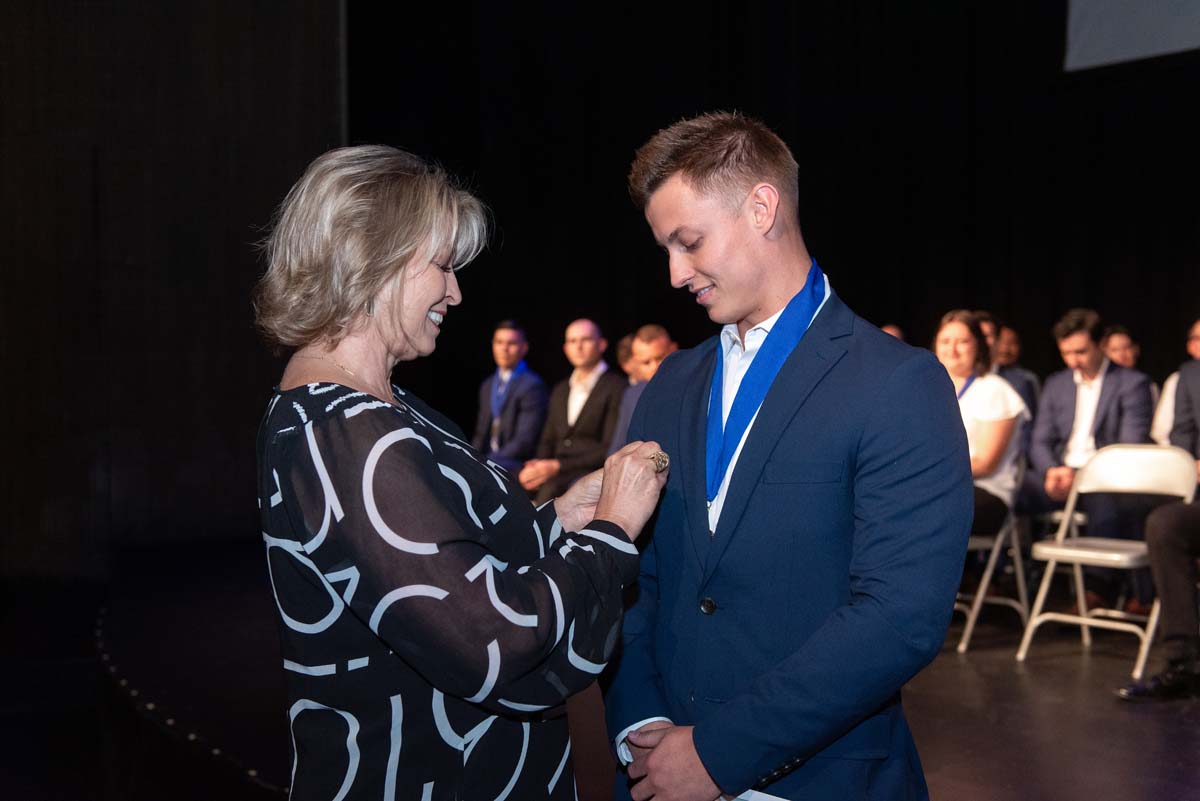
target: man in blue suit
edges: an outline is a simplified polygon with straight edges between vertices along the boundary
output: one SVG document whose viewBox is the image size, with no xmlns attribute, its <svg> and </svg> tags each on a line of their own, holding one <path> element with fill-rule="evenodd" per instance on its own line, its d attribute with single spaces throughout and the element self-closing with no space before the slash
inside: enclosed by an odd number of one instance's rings
<svg viewBox="0 0 1200 801">
<path fill-rule="evenodd" d="M 543 380 L 525 365 L 524 358 L 529 348 L 524 329 L 512 319 L 498 323 L 493 335 L 492 348 L 497 370 L 481 383 L 479 394 L 479 409 L 472 444 L 475 449 L 516 476 L 525 461 L 533 457 L 547 416 L 548 394 Z"/>
<path fill-rule="evenodd" d="M 1045 508 L 1060 507 L 1068 496 L 1076 473 L 1100 447 L 1117 443 L 1148 443 L 1153 410 L 1149 378 L 1144 374 L 1108 361 L 1100 347 L 1101 317 L 1092 310 L 1079 308 L 1068 311 L 1054 326 L 1053 333 L 1066 367 L 1045 380 L 1030 445 L 1030 459 L 1034 491 L 1040 486 L 1042 497 L 1033 504 Z M 1134 518 L 1146 511 L 1140 499 L 1105 495 L 1088 495 L 1081 498 L 1081 505 L 1088 516 L 1088 533 L 1094 536 L 1127 536 Z"/>
<path fill-rule="evenodd" d="M 711 800 L 723 795 L 762 799 L 926 799 L 923 772 L 900 703 L 900 688 L 936 655 L 943 641 L 961 572 L 972 515 L 972 483 L 966 441 L 949 378 L 929 352 L 908 347 L 856 316 L 836 295 L 805 247 L 797 217 L 797 165 L 786 145 L 759 121 L 718 112 L 676 123 L 639 149 L 630 177 L 630 191 L 668 257 L 671 285 L 689 291 L 722 331 L 698 347 L 672 355 L 663 363 L 633 415 L 630 438 L 655 438 L 672 458 L 670 478 L 642 559 L 636 599 L 625 620 L 623 650 L 608 696 L 609 729 L 634 785 L 618 780 L 619 797 Z"/>
<path fill-rule="evenodd" d="M 608 450 L 610 456 L 627 443 L 628 429 L 635 409 L 648 382 L 652 379 L 663 360 L 679 348 L 665 327 L 655 324 L 642 325 L 631 337 L 629 359 L 621 365 L 629 375 L 630 384 L 624 391 L 618 413 L 618 418 Z"/>
</svg>

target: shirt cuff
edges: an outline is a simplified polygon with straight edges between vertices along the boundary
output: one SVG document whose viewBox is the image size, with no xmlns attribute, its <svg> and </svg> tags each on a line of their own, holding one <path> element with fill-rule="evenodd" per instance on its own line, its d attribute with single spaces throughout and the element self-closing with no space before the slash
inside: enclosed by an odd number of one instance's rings
<svg viewBox="0 0 1200 801">
<path fill-rule="evenodd" d="M 668 718 L 660 716 L 655 716 L 637 722 L 627 727 L 618 734 L 614 740 L 614 743 L 617 755 L 622 765 L 629 765 L 633 760 L 633 758 L 626 740 L 630 732 L 637 730 L 651 722 L 662 721 L 673 725 L 673 722 Z"/>
</svg>

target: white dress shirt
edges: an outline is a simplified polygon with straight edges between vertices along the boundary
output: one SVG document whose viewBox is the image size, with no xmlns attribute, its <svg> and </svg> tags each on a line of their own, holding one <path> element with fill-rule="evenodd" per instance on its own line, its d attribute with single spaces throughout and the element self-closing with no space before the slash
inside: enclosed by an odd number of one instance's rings
<svg viewBox="0 0 1200 801">
<path fill-rule="evenodd" d="M 1175 399 L 1180 373 L 1176 371 L 1169 376 L 1164 383 L 1153 417 L 1150 433 L 1151 439 L 1157 444 L 1165 446 L 1170 445 L 1170 433 L 1174 423 L 1175 411 Z"/>
<path fill-rule="evenodd" d="M 1008 507 L 1012 507 L 1017 489 L 1017 479 L 1020 472 L 1020 461 L 1023 457 L 1019 429 L 1031 416 L 1023 400 L 1007 381 L 993 372 L 974 379 L 958 400 L 971 458 L 976 456 L 980 436 L 986 427 L 997 422 L 1016 418 L 1017 422 L 999 464 L 990 474 L 973 479 L 976 486 L 1003 500 Z"/>
<path fill-rule="evenodd" d="M 1080 370 L 1073 371 L 1073 380 L 1076 386 L 1075 413 L 1073 427 L 1064 451 L 1063 461 L 1064 465 L 1076 469 L 1083 467 L 1096 451 L 1094 435 L 1095 418 L 1105 375 L 1111 362 L 1105 357 L 1095 378 L 1089 381 L 1084 379 Z"/>
<path fill-rule="evenodd" d="M 569 385 L 569 392 L 567 410 L 567 420 L 568 426 L 573 426 L 577 420 L 587 400 L 599 379 L 608 369 L 607 363 L 602 360 L 591 371 L 586 373 L 577 367 L 572 373 L 568 381 Z"/>
<path fill-rule="evenodd" d="M 738 334 L 736 323 L 722 327 L 718 344 L 723 353 L 722 398 L 722 421 L 726 422 L 741 383 L 767 336 L 785 310 L 781 310 L 747 330 L 744 344 Z M 730 481 L 747 438 L 757 418 L 757 408 L 742 436 L 726 471 L 716 497 L 707 507 L 710 533 L 715 531 L 725 499 Z M 627 765 L 632 762 L 632 755 L 626 742 L 627 735 L 653 721 L 673 722 L 667 718 L 656 716 L 639 721 L 622 730 L 615 739 L 618 755 L 622 763 Z M 746 801 L 776 801 L 778 797 L 764 793 L 749 790 L 736 798 Z M 829 278 L 825 275 L 825 295 L 813 316 L 813 321 L 823 308 L 831 293 Z"/>
</svg>

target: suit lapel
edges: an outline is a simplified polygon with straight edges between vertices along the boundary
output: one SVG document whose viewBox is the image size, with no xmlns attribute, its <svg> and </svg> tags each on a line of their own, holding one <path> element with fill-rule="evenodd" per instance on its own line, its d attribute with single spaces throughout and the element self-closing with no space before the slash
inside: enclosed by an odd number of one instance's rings
<svg viewBox="0 0 1200 801">
<path fill-rule="evenodd" d="M 846 352 L 846 345 L 836 339 L 853 331 L 853 317 L 849 309 L 832 294 L 810 329 L 784 363 L 764 399 L 733 470 L 706 564 L 704 580 L 710 578 L 732 539 L 766 463 L 788 425 L 800 410 L 815 387 Z M 701 487 L 705 486 L 701 471 Z"/>
<path fill-rule="evenodd" d="M 709 531 L 706 491 L 705 435 L 710 388 L 716 362 L 716 349 L 720 344 L 719 336 L 702 345 L 708 351 L 700 361 L 692 377 L 686 382 L 679 416 L 680 424 L 679 436 L 680 454 L 671 456 L 679 461 L 678 468 L 682 471 L 687 523 L 699 565 L 704 566 L 712 539 Z"/>
<path fill-rule="evenodd" d="M 1091 431 L 1093 438 L 1100 429 L 1105 416 L 1115 401 L 1120 388 L 1116 386 L 1119 376 L 1110 362 L 1101 385 L 1100 396 L 1098 400 Z"/>
</svg>

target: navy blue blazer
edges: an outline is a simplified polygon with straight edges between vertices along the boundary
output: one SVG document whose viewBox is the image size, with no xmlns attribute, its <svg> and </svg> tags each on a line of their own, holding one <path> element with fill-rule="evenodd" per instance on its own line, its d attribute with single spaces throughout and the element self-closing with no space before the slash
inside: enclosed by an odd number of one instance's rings
<svg viewBox="0 0 1200 801">
<path fill-rule="evenodd" d="M 1118 443 L 1150 443 L 1149 433 L 1153 412 L 1149 377 L 1140 372 L 1109 363 L 1103 381 L 1093 426 L 1096 449 Z M 1064 452 L 1074 424 L 1076 399 L 1076 387 L 1071 369 L 1063 369 L 1047 378 L 1039 404 L 1029 451 L 1031 466 L 1040 479 L 1050 467 L 1062 465 Z"/>
<path fill-rule="evenodd" d="M 1195 458 L 1200 459 L 1200 360 L 1193 360 L 1181 366 L 1179 380 L 1176 391 L 1175 408 L 1175 415 L 1170 436 L 1171 444 L 1188 450 Z"/>
<path fill-rule="evenodd" d="M 533 457 L 547 415 L 548 393 L 544 381 L 532 370 L 526 370 L 512 378 L 501 409 L 498 442 L 499 448 L 493 452 L 490 448 L 491 410 L 491 392 L 498 375 L 494 372 L 482 382 L 479 392 L 479 408 L 472 446 L 515 476 L 525 461 Z"/>
<path fill-rule="evenodd" d="M 860 319 L 833 294 L 778 373 L 736 463 L 715 536 L 709 533 L 705 493 L 705 424 L 717 337 L 666 359 L 635 410 L 629 438 L 657 440 L 672 459 L 670 476 L 642 558 L 636 598 L 624 622 L 623 651 L 608 697 L 609 730 L 614 736 L 639 720 L 658 715 L 691 726 L 698 755 L 722 791 L 735 795 L 753 787 L 787 799 L 926 799 L 925 781 L 900 702 L 900 688 L 937 654 L 943 642 L 961 573 L 973 512 L 973 487 L 966 439 L 949 375 L 928 351 L 911 348 Z"/>
</svg>

